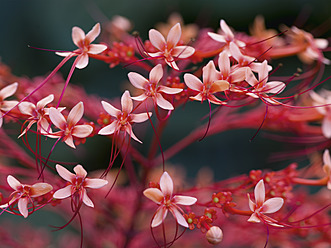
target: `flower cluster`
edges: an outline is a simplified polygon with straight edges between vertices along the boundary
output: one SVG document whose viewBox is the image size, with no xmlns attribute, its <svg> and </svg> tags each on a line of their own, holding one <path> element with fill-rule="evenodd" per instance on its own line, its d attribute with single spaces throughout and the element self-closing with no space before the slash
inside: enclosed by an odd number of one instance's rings
<svg viewBox="0 0 331 248">
<path fill-rule="evenodd" d="M 8 182 L 0 185 L 1 214 L 8 213 L 27 217 L 45 206 L 56 214 L 71 214 L 69 221 L 56 229 L 61 230 L 70 224 L 82 234 L 75 242 L 82 247 L 85 241 L 89 247 L 170 247 L 177 241 L 182 247 L 213 245 L 223 242 L 227 247 L 247 247 L 253 243 L 258 247 L 270 243 L 281 248 L 293 243 L 293 247 L 323 247 L 331 242 L 331 238 L 324 233 L 330 232 L 331 217 L 327 210 L 330 206 L 331 172 L 331 160 L 329 152 L 331 132 L 331 91 L 315 88 L 328 80 L 321 81 L 319 74 L 330 61 L 323 55 L 329 45 L 326 39 L 314 38 L 312 34 L 293 26 L 282 32 L 266 29 L 263 18 L 257 17 L 249 34 L 235 31 L 221 18 L 218 33 L 193 25 L 185 25 L 177 13 L 169 18 L 169 24 L 160 24 L 148 31 L 148 40 L 144 41 L 136 34 L 129 34 L 132 24 L 126 17 L 117 16 L 105 25 L 107 34 L 99 45 L 94 43 L 101 31 L 101 25 L 97 22 L 87 34 L 79 27 L 72 27 L 72 41 L 78 48 L 72 51 L 55 53 L 64 57 L 54 70 L 40 81 L 16 77 L 0 70 L 0 130 L 1 136 L 0 153 L 5 159 L 0 161 L 1 178 Z M 216 181 L 204 170 L 195 184 L 188 182 L 179 168 L 170 164 L 169 160 L 196 141 L 231 130 L 248 128 L 255 130 L 254 138 L 260 130 L 271 131 L 269 137 L 285 143 L 296 142 L 298 150 L 273 155 L 275 159 L 288 159 L 292 156 L 310 159 L 310 165 L 303 169 L 294 163 L 278 171 L 252 170 L 247 174 Z M 129 70 L 125 76 L 128 82 L 122 96 L 115 99 L 103 99 L 87 94 L 81 87 L 68 84 L 75 69 L 85 69 L 92 59 L 103 61 L 111 67 L 122 66 Z M 108 165 L 91 165 L 105 170 L 90 172 L 95 178 L 87 178 L 87 171 L 78 163 L 70 173 L 71 162 L 63 162 L 64 166 L 51 157 L 60 142 L 64 142 L 64 147 L 81 155 L 87 141 L 98 140 L 110 141 Z M 191 104 L 193 109 L 198 102 L 209 106 L 208 124 L 201 123 L 191 132 L 180 137 L 173 134 L 176 143 L 164 145 L 163 140 L 168 122 L 181 106 Z M 292 76 L 275 77 L 280 67 L 273 64 L 272 60 L 295 55 L 310 68 L 307 72 L 294 72 Z M 57 72 L 74 57 L 68 77 L 64 80 Z M 295 185 L 324 187 L 315 194 Z M 23 149 L 11 136 L 18 125 L 17 136 L 28 149 Z M 44 144 L 53 141 L 50 148 L 44 156 Z M 192 111 L 192 116 L 198 120 L 199 111 Z M 19 166 L 10 164 L 13 158 L 19 162 Z M 10 235 L 4 232 L 5 240 L 11 240 Z M 30 140 L 35 136 L 35 148 Z M 311 239 L 303 239 L 308 232 Z M 18 179 L 33 183 L 23 184 Z M 60 247 L 73 247 L 69 243 Z M 106 145 L 96 144 L 97 149 Z M 235 233 L 247 233 L 241 237 Z M 220 158 L 217 165 L 224 163 Z M 0 69 L 7 67 L 0 63 Z M 96 189 L 87 195 L 89 189 Z M 173 218 L 167 218 L 169 211 Z"/>
</svg>

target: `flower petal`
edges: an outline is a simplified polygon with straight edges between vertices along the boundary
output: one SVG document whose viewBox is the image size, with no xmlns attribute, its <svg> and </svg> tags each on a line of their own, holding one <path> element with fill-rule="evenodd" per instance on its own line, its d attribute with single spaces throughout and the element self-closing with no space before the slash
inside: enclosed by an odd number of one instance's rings
<svg viewBox="0 0 331 248">
<path fill-rule="evenodd" d="M 145 99 L 149 97 L 144 93 L 140 95 L 135 97 L 131 97 L 132 100 L 138 101 L 142 101 L 147 100 Z"/>
<path fill-rule="evenodd" d="M 176 207 L 174 207 L 170 208 L 170 210 L 171 212 L 175 218 L 177 222 L 177 223 L 186 228 L 188 228 L 188 224 L 186 220 L 183 216 L 178 210 Z"/>
<path fill-rule="evenodd" d="M 83 189 L 83 200 L 84 204 L 88 206 L 93 208 L 94 206 L 93 202 L 92 201 L 88 196 L 85 189 Z"/>
<path fill-rule="evenodd" d="M 168 101 L 165 99 L 164 98 L 160 93 L 156 93 L 155 96 L 155 100 L 157 105 L 161 108 L 167 110 L 173 110 L 174 108 L 172 104 Z"/>
<path fill-rule="evenodd" d="M 140 123 L 145 121 L 149 118 L 148 116 L 152 117 L 150 116 L 152 116 L 152 112 L 148 112 L 148 115 L 147 113 L 133 114 L 129 115 L 131 116 L 131 121 L 136 123 Z"/>
<path fill-rule="evenodd" d="M 58 199 L 64 199 L 70 197 L 72 194 L 72 185 L 69 185 L 65 187 L 58 190 L 53 194 L 53 198 Z"/>
<path fill-rule="evenodd" d="M 161 80 L 163 76 L 163 71 L 162 66 L 163 65 L 159 64 L 152 68 L 152 70 L 150 72 L 149 77 L 149 81 L 151 84 L 155 84 L 155 85 Z"/>
<path fill-rule="evenodd" d="M 91 44 L 89 47 L 88 54 L 98 54 L 102 52 L 107 49 L 107 46 L 102 44 Z"/>
<path fill-rule="evenodd" d="M 203 85 L 203 84 L 200 80 L 200 79 L 196 77 L 196 76 L 192 74 L 186 73 L 184 76 L 184 81 L 187 86 L 188 87 L 193 90 L 200 91 L 202 91 Z"/>
<path fill-rule="evenodd" d="M 37 102 L 36 106 L 37 110 L 44 109 L 45 106 L 50 103 L 54 100 L 54 96 L 55 95 L 51 94 L 46 97 Z"/>
<path fill-rule="evenodd" d="M 46 183 L 36 183 L 30 187 L 29 196 L 32 197 L 37 197 L 46 194 L 52 190 L 53 188 L 50 184 Z"/>
<path fill-rule="evenodd" d="M 229 27 L 223 19 L 221 20 L 220 21 L 220 26 L 224 34 L 227 38 L 228 40 L 232 40 L 234 38 L 234 34 L 233 33 Z"/>
<path fill-rule="evenodd" d="M 162 192 L 166 197 L 166 195 L 171 196 L 173 192 L 173 183 L 172 179 L 169 174 L 165 171 L 162 175 L 160 179 L 160 187 Z"/>
<path fill-rule="evenodd" d="M 163 202 L 164 197 L 163 193 L 157 188 L 149 188 L 145 190 L 144 190 L 143 194 L 148 198 L 158 204 L 161 204 L 162 200 Z"/>
<path fill-rule="evenodd" d="M 85 138 L 89 136 L 93 131 L 93 127 L 90 125 L 78 125 L 74 127 L 72 131 L 72 135 L 79 138 Z"/>
<path fill-rule="evenodd" d="M 217 80 L 213 82 L 210 87 L 209 92 L 212 94 L 219 92 L 223 92 L 224 91 L 229 90 L 230 86 L 229 82 L 225 80 Z"/>
<path fill-rule="evenodd" d="M 130 138 L 134 139 L 135 140 L 140 143 L 141 143 L 143 142 L 139 140 L 133 132 L 132 130 L 132 126 L 129 124 L 127 124 L 125 128 L 125 131 L 129 134 Z"/>
<path fill-rule="evenodd" d="M 75 166 L 74 169 L 73 169 L 77 176 L 84 178 L 87 176 L 87 172 L 86 171 L 83 167 L 83 166 L 78 164 L 78 165 Z"/>
<path fill-rule="evenodd" d="M 181 28 L 180 23 L 177 23 L 171 28 L 167 36 L 167 49 L 170 50 L 176 46 L 180 39 L 181 35 Z"/>
<path fill-rule="evenodd" d="M 71 127 L 75 126 L 83 116 L 84 112 L 84 107 L 83 102 L 80 102 L 74 106 L 69 113 L 67 119 L 68 126 Z"/>
<path fill-rule="evenodd" d="M 83 53 L 79 55 L 78 55 L 76 59 L 76 63 L 75 67 L 78 69 L 82 69 L 86 67 L 87 66 L 89 61 L 89 57 L 87 53 Z"/>
<path fill-rule="evenodd" d="M 249 202 L 249 207 L 252 212 L 254 212 L 256 207 L 256 205 L 251 199 L 249 194 L 247 194 Z"/>
<path fill-rule="evenodd" d="M 182 59 L 187 58 L 193 55 L 195 51 L 195 49 L 193 47 L 189 46 L 178 46 L 174 47 L 171 53 L 171 54 L 173 57 Z"/>
<path fill-rule="evenodd" d="M 322 125 L 321 126 L 323 135 L 327 138 L 331 138 L 331 120 L 328 119 L 330 118 L 324 118 L 322 122 Z"/>
<path fill-rule="evenodd" d="M 123 94 L 121 98 L 121 100 L 122 112 L 126 112 L 127 114 L 131 113 L 131 112 L 133 108 L 133 104 L 130 94 L 128 90 L 126 90 Z"/>
<path fill-rule="evenodd" d="M 256 185 L 254 191 L 255 200 L 257 207 L 261 207 L 263 204 L 265 200 L 265 188 L 264 183 L 262 178 Z"/>
<path fill-rule="evenodd" d="M 73 140 L 73 136 L 71 134 L 67 134 L 69 135 L 66 135 L 63 139 L 64 142 L 69 146 L 74 149 L 76 149 L 76 147 Z"/>
<path fill-rule="evenodd" d="M 109 135 L 113 134 L 116 130 L 117 125 L 118 125 L 117 121 L 115 121 L 110 124 L 102 128 L 98 133 L 100 135 Z"/>
<path fill-rule="evenodd" d="M 157 48 L 158 50 L 163 51 L 165 48 L 166 42 L 162 34 L 158 31 L 154 29 L 151 29 L 149 32 L 149 39 L 153 46 Z"/>
<path fill-rule="evenodd" d="M 16 91 L 18 87 L 18 83 L 16 82 L 14 83 L 13 83 L 7 86 L 0 90 L 0 101 L 2 101 L 8 97 L 13 96 Z"/>
<path fill-rule="evenodd" d="M 220 78 L 216 70 L 216 68 L 213 61 L 209 61 L 207 65 L 203 67 L 203 83 L 206 84 L 210 84 L 219 79 Z"/>
<path fill-rule="evenodd" d="M 24 216 L 22 217 L 27 218 L 29 214 L 27 206 L 28 204 L 28 199 L 27 197 L 23 197 L 19 199 L 18 202 L 18 206 L 19 212 Z"/>
<path fill-rule="evenodd" d="M 85 40 L 85 44 L 89 44 L 95 40 L 99 35 L 101 31 L 100 24 L 101 23 L 96 23 L 98 24 L 95 24 L 91 30 L 86 34 Z"/>
<path fill-rule="evenodd" d="M 66 127 L 66 123 L 67 123 L 64 117 L 59 111 L 59 110 L 52 107 L 49 110 L 49 116 L 52 123 L 57 127 L 62 130 L 64 130 Z"/>
<path fill-rule="evenodd" d="M 65 180 L 69 182 L 72 182 L 75 177 L 76 177 L 75 174 L 74 174 L 69 171 L 64 167 L 58 164 L 56 166 L 56 170 L 61 177 Z"/>
<path fill-rule="evenodd" d="M 19 109 L 22 114 L 32 116 L 34 115 L 34 111 L 36 108 L 36 107 L 33 103 L 29 102 L 21 102 L 18 106 Z"/>
<path fill-rule="evenodd" d="M 141 89 L 145 90 L 147 85 L 149 84 L 149 81 L 141 75 L 135 72 L 131 72 L 127 74 L 129 75 L 128 76 L 129 80 L 133 86 L 139 89 Z"/>
<path fill-rule="evenodd" d="M 81 45 L 83 42 L 85 38 L 85 32 L 80 28 L 75 26 L 75 27 L 72 28 L 72 38 L 73 42 L 77 47 L 81 47 Z"/>
<path fill-rule="evenodd" d="M 103 179 L 95 179 L 85 178 L 84 183 L 85 181 L 84 187 L 96 189 L 103 187 L 108 184 L 108 181 Z"/>
<path fill-rule="evenodd" d="M 165 208 L 164 209 L 161 205 L 157 210 L 152 221 L 151 227 L 154 228 L 152 227 L 156 227 L 158 226 L 163 222 L 167 215 L 168 211 L 169 210 Z"/>
<path fill-rule="evenodd" d="M 331 168 L 331 162 L 330 153 L 328 149 L 326 149 L 323 154 L 323 161 L 324 165 L 326 165 Z"/>
<path fill-rule="evenodd" d="M 261 213 L 272 213 L 276 212 L 283 206 L 284 202 L 283 198 L 279 197 L 275 197 L 270 199 L 269 199 L 266 201 L 264 203 L 261 209 L 260 210 Z"/>
<path fill-rule="evenodd" d="M 173 88 L 161 85 L 161 86 L 158 87 L 158 92 L 162 92 L 168 94 L 177 94 L 183 91 L 183 89 L 179 88 Z"/>
<path fill-rule="evenodd" d="M 16 190 L 18 190 L 22 185 L 16 178 L 10 175 L 8 175 L 7 180 L 8 185 L 13 189 Z"/>
<path fill-rule="evenodd" d="M 110 104 L 104 101 L 101 101 L 101 103 L 103 107 L 107 113 L 114 117 L 117 117 L 121 112 L 120 110 L 114 107 Z"/>
<path fill-rule="evenodd" d="M 174 203 L 176 204 L 185 205 L 189 205 L 187 206 L 195 204 L 197 200 L 197 198 L 188 196 L 175 195 L 173 198 Z"/>
<path fill-rule="evenodd" d="M 255 212 L 254 212 L 247 221 L 250 222 L 258 223 L 261 222 L 261 221 Z"/>
<path fill-rule="evenodd" d="M 218 66 L 220 69 L 221 74 L 223 78 L 223 79 L 227 79 L 230 73 L 230 60 L 227 52 L 225 51 L 221 53 L 220 53 L 218 61 Z"/>
<path fill-rule="evenodd" d="M 223 35 L 217 34 L 212 32 L 208 32 L 209 37 L 216 41 L 223 43 L 226 43 L 226 41 Z"/>
</svg>

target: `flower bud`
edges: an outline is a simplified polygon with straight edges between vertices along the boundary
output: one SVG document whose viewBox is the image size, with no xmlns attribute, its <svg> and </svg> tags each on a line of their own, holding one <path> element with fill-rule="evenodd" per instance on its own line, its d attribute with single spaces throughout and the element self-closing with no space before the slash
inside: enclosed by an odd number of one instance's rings
<svg viewBox="0 0 331 248">
<path fill-rule="evenodd" d="M 206 236 L 206 238 L 209 243 L 215 245 L 221 242 L 223 238 L 223 233 L 221 229 L 217 226 L 213 226 L 207 231 Z"/>
</svg>

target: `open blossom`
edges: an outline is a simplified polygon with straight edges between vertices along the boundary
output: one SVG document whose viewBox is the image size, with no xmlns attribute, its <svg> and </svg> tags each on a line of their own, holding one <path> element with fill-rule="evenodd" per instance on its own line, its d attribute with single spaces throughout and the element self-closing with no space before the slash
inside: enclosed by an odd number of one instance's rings
<svg viewBox="0 0 331 248">
<path fill-rule="evenodd" d="M 246 73 L 246 79 L 247 83 L 251 85 L 254 88 L 248 92 L 247 95 L 248 95 L 255 98 L 262 98 L 267 101 L 273 104 L 278 104 L 276 100 L 272 99 L 272 96 L 268 96 L 267 94 L 278 94 L 282 92 L 285 88 L 285 83 L 278 81 L 274 81 L 268 82 L 268 65 L 266 60 L 264 60 L 258 71 L 258 76 L 259 80 L 257 80 L 255 76 L 251 70 L 247 70 Z"/>
<path fill-rule="evenodd" d="M 24 218 L 27 218 L 29 214 L 28 207 L 29 200 L 31 203 L 32 201 L 31 197 L 32 198 L 38 197 L 48 193 L 49 192 L 54 188 L 49 184 L 47 183 L 37 183 L 32 185 L 22 184 L 14 177 L 10 175 L 7 177 L 7 181 L 10 187 L 15 190 L 11 195 L 11 198 L 8 203 L 0 206 L 0 208 L 6 208 L 11 205 L 17 201 L 19 213 L 20 212 Z"/>
<path fill-rule="evenodd" d="M 153 53 L 148 53 L 149 56 L 154 57 L 164 57 L 166 63 L 171 67 L 177 70 L 179 70 L 175 60 L 178 59 L 182 59 L 187 58 L 194 54 L 195 50 L 192 46 L 177 46 L 178 43 L 181 37 L 181 27 L 179 23 L 178 23 L 172 27 L 169 32 L 167 36 L 167 41 L 159 31 L 152 29 L 149 32 L 149 39 L 152 44 L 159 52 Z"/>
<path fill-rule="evenodd" d="M 176 220 L 178 224 L 182 225 L 184 227 L 188 228 L 189 225 L 183 216 L 183 210 L 177 205 L 185 205 L 187 206 L 195 204 L 197 200 L 195 197 L 175 195 L 173 195 L 173 182 L 171 178 L 167 172 L 164 172 L 160 179 L 160 189 L 156 188 L 150 188 L 146 189 L 143 193 L 146 197 L 158 204 L 159 206 L 153 218 L 151 226 L 156 227 L 160 225 L 163 222 L 167 215 L 168 211 L 170 211 Z"/>
<path fill-rule="evenodd" d="M 74 170 L 75 174 L 72 173 L 62 166 L 57 163 L 56 168 L 58 173 L 62 178 L 68 182 L 66 187 L 63 188 L 56 191 L 53 196 L 56 199 L 64 199 L 77 194 L 79 195 L 79 199 L 86 205 L 93 208 L 94 206 L 93 202 L 88 196 L 86 192 L 86 188 L 97 189 L 103 187 L 108 184 L 108 181 L 103 179 L 91 179 L 86 177 L 87 173 L 85 169 L 80 165 L 76 165 L 73 170 Z"/>
<path fill-rule="evenodd" d="M 323 120 L 322 121 L 321 127 L 323 135 L 327 138 L 331 138 L 331 105 L 328 104 L 331 104 L 331 91 L 323 89 L 318 95 L 316 92 L 312 91 L 310 93 L 310 97 L 311 97 L 313 101 L 313 105 L 316 106 L 316 109 L 320 114 L 324 116 Z"/>
<path fill-rule="evenodd" d="M 298 28 L 294 26 L 290 28 L 290 32 L 286 33 L 286 34 L 290 36 L 291 40 L 291 42 L 295 45 L 304 46 L 305 48 L 303 51 L 298 54 L 298 57 L 305 63 L 311 64 L 314 60 L 318 60 L 325 64 L 330 64 L 330 60 L 325 58 L 321 50 L 327 48 L 328 46 L 328 40 L 326 39 L 317 39 L 313 37 L 313 35 Z"/>
<path fill-rule="evenodd" d="M 6 112 L 11 110 L 13 108 L 18 104 L 18 101 L 14 100 L 4 100 L 7 98 L 11 96 L 16 92 L 18 85 L 18 83 L 16 82 L 5 87 L 0 90 L 0 127 L 2 126 L 3 120 L 3 116 L 2 112 Z"/>
<path fill-rule="evenodd" d="M 177 88 L 172 88 L 162 85 L 158 85 L 159 81 L 163 78 L 163 72 L 162 65 L 158 64 L 151 70 L 149 76 L 149 80 L 148 80 L 139 74 L 131 71 L 128 75 L 130 81 L 136 88 L 144 90 L 144 93 L 136 97 L 130 97 L 134 100 L 139 101 L 143 101 L 149 97 L 151 97 L 155 103 L 157 105 L 161 108 L 168 110 L 173 110 L 174 108 L 172 104 L 163 97 L 161 93 L 170 94 L 176 94 L 182 92 L 183 89 Z"/>
<path fill-rule="evenodd" d="M 37 123 L 37 130 L 42 133 L 46 134 L 49 124 L 46 118 L 49 114 L 49 108 L 46 108 L 46 105 L 50 103 L 54 100 L 54 96 L 55 95 L 51 94 L 37 102 L 36 105 L 30 102 L 23 102 L 18 105 L 19 109 L 21 113 L 28 116 L 28 120 L 29 122 L 27 126 L 20 135 L 19 138 L 27 132 L 31 127 L 34 123 Z M 65 108 L 59 108 L 60 111 L 64 109 Z"/>
<path fill-rule="evenodd" d="M 85 36 L 85 33 L 81 28 L 77 27 L 73 27 L 72 30 L 72 37 L 73 43 L 80 49 L 77 49 L 72 52 L 58 52 L 55 54 L 62 56 L 77 56 L 76 68 L 81 69 L 85 68 L 88 64 L 89 60 L 89 54 L 98 54 L 102 52 L 107 49 L 107 46 L 102 44 L 91 44 L 97 37 L 100 33 L 101 29 L 100 30 L 100 25 L 98 22 Z"/>
<path fill-rule="evenodd" d="M 221 73 L 216 70 L 215 66 L 213 61 L 210 61 L 203 69 L 203 83 L 199 78 L 192 74 L 186 73 L 184 77 L 185 84 L 191 89 L 200 92 L 193 97 L 190 97 L 190 99 L 200 101 L 202 102 L 208 99 L 211 102 L 218 105 L 224 104 L 225 103 L 214 96 L 215 93 L 222 92 L 229 89 L 230 83 L 225 80 L 221 80 Z"/>
<path fill-rule="evenodd" d="M 132 130 L 132 123 L 140 123 L 145 121 L 153 114 L 150 112 L 146 113 L 134 114 L 132 113 L 133 107 L 133 103 L 131 99 L 129 91 L 125 91 L 122 96 L 121 99 L 122 110 L 117 109 L 110 104 L 104 101 L 101 102 L 103 107 L 107 113 L 116 118 L 111 124 L 104 127 L 97 134 L 104 135 L 109 135 L 123 131 L 127 133 L 135 140 L 142 143 L 135 135 Z"/>
<path fill-rule="evenodd" d="M 237 40 L 234 35 L 234 34 L 230 28 L 223 19 L 221 20 L 220 21 L 220 31 L 218 35 L 218 33 L 208 32 L 208 34 L 212 39 L 221 43 L 224 43 L 224 50 L 228 52 L 230 56 L 229 47 L 229 46 L 233 41 L 237 46 L 242 47 L 246 45 L 243 41 Z"/>
<path fill-rule="evenodd" d="M 60 131 L 48 134 L 49 137 L 54 138 L 62 138 L 65 143 L 70 147 L 75 148 L 74 141 L 74 137 L 81 138 L 85 138 L 91 134 L 94 128 L 90 125 L 77 125 L 77 124 L 83 116 L 84 110 L 83 102 L 80 102 L 76 105 L 75 105 L 69 113 L 67 119 L 61 114 L 60 110 L 52 107 L 49 110 L 49 116 L 51 121 L 56 127 L 60 129 Z"/>
<path fill-rule="evenodd" d="M 326 149 L 323 154 L 323 164 L 324 162 L 323 169 L 324 171 L 328 177 L 327 187 L 330 191 L 331 189 L 331 160 L 329 150 Z"/>
<path fill-rule="evenodd" d="M 279 227 L 283 226 L 278 224 L 277 225 L 277 221 L 265 215 L 266 214 L 270 213 L 274 213 L 276 212 L 283 206 L 284 202 L 283 198 L 279 197 L 274 197 L 269 199 L 265 201 L 265 188 L 264 183 L 262 178 L 256 185 L 254 190 L 255 202 L 255 203 L 250 199 L 250 195 L 248 193 L 249 207 L 250 209 L 253 213 L 248 220 L 249 222 L 253 222 L 258 223 L 262 220 L 264 223 Z"/>
</svg>

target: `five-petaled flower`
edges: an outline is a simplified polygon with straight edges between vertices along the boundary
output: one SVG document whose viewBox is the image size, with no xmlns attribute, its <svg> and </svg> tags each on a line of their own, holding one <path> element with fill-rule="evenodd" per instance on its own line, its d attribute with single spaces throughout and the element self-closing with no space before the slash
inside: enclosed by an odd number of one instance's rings
<svg viewBox="0 0 331 248">
<path fill-rule="evenodd" d="M 192 74 L 186 73 L 184 77 L 185 84 L 191 89 L 200 92 L 195 96 L 189 99 L 200 101 L 202 102 L 208 99 L 211 102 L 218 105 L 225 104 L 224 102 L 214 96 L 214 94 L 228 90 L 230 86 L 229 82 L 225 80 L 220 80 L 222 74 L 216 70 L 215 66 L 213 61 L 210 61 L 203 69 L 203 83 L 199 78 Z"/>
<path fill-rule="evenodd" d="M 50 184 L 46 183 L 37 183 L 32 185 L 22 184 L 14 177 L 10 175 L 7 177 L 7 181 L 10 187 L 15 190 L 11 195 L 11 198 L 8 203 L 0 206 L 0 208 L 6 208 L 10 206 L 16 202 L 17 201 L 19 213 L 20 212 L 24 218 L 27 218 L 29 214 L 28 206 L 29 200 L 33 205 L 33 203 L 31 198 L 35 198 L 46 194 L 52 190 L 53 188 Z"/>
<path fill-rule="evenodd" d="M 2 126 L 3 120 L 3 116 L 2 112 L 6 112 L 9 111 L 15 107 L 18 103 L 18 101 L 14 100 L 9 100 L 11 101 L 5 100 L 5 99 L 11 96 L 16 92 L 18 85 L 18 83 L 16 82 L 5 87 L 0 90 L 0 127 Z"/>
<path fill-rule="evenodd" d="M 34 123 L 37 123 L 37 129 L 40 133 L 45 134 L 47 133 L 47 130 L 49 126 L 48 120 L 47 120 L 46 116 L 49 115 L 49 108 L 44 107 L 50 103 L 54 100 L 54 96 L 55 95 L 51 94 L 37 102 L 36 105 L 30 102 L 21 102 L 18 107 L 19 107 L 20 112 L 25 115 L 29 116 L 27 121 L 29 121 L 28 125 L 27 126 L 19 136 L 18 138 L 19 138 L 27 132 L 31 127 Z M 59 108 L 60 112 L 61 111 L 65 108 Z"/>
<path fill-rule="evenodd" d="M 83 116 L 84 110 L 83 102 L 80 102 L 76 105 L 75 105 L 69 113 L 67 119 L 61 114 L 60 110 L 52 107 L 49 110 L 49 116 L 51 121 L 56 127 L 60 129 L 60 131 L 48 134 L 46 135 L 52 138 L 62 138 L 65 143 L 70 147 L 75 148 L 74 137 L 81 138 L 85 138 L 91 134 L 94 128 L 90 125 L 76 125 Z"/>
<path fill-rule="evenodd" d="M 177 195 L 173 196 L 173 182 L 171 178 L 167 172 L 164 172 L 160 179 L 160 189 L 156 188 L 150 188 L 146 189 L 143 193 L 146 197 L 158 204 L 159 206 L 153 218 L 152 222 L 151 227 L 157 227 L 163 222 L 167 215 L 168 211 L 170 211 L 176 220 L 178 224 L 182 225 L 184 227 L 188 228 L 189 226 L 187 222 L 183 216 L 183 210 L 177 205 L 187 205 L 187 206 L 195 204 L 197 200 L 195 197 Z"/>
<path fill-rule="evenodd" d="M 131 113 L 133 109 L 133 103 L 129 91 L 126 90 L 122 95 L 121 100 L 122 110 L 117 109 L 110 104 L 104 101 L 101 102 L 103 107 L 107 113 L 116 118 L 111 124 L 104 127 L 97 134 L 104 135 L 108 135 L 115 134 L 117 135 L 120 131 L 124 131 L 128 133 L 133 139 L 141 143 L 142 143 L 135 135 L 132 130 L 131 123 L 140 123 L 145 121 L 153 114 L 150 112 L 146 113 L 134 114 Z"/>
<path fill-rule="evenodd" d="M 81 69 L 85 68 L 88 64 L 89 60 L 89 54 L 98 54 L 102 52 L 107 49 L 107 46 L 102 44 L 91 44 L 97 37 L 100 33 L 101 29 L 100 30 L 100 25 L 98 22 L 86 35 L 82 29 L 76 26 L 72 28 L 72 39 L 74 43 L 79 49 L 77 49 L 72 52 L 58 52 L 55 54 L 62 56 L 78 56 L 76 60 L 76 68 Z"/>
<path fill-rule="evenodd" d="M 178 59 L 182 59 L 187 58 L 194 54 L 195 50 L 192 46 L 177 46 L 178 43 L 181 37 L 181 27 L 179 23 L 178 23 L 172 27 L 169 32 L 167 36 L 167 41 L 159 31 L 152 29 L 149 32 L 149 39 L 152 44 L 158 51 L 154 53 L 148 53 L 149 56 L 154 57 L 163 57 L 166 63 L 175 70 L 179 70 L 175 60 Z"/>
<path fill-rule="evenodd" d="M 62 178 L 68 182 L 66 187 L 63 188 L 56 191 L 53 196 L 56 199 L 64 199 L 77 194 L 79 196 L 79 200 L 83 202 L 86 205 L 93 208 L 94 206 L 93 202 L 88 196 L 86 192 L 86 188 L 98 189 L 105 186 L 109 181 L 102 179 L 94 179 L 86 178 L 87 174 L 86 170 L 80 165 L 76 165 L 73 170 L 74 170 L 75 174 L 72 173 L 62 166 L 57 163 L 56 168 L 58 173 Z"/>
<path fill-rule="evenodd" d="M 265 224 L 274 225 L 272 226 L 282 227 L 283 225 L 278 224 L 278 222 L 270 217 L 266 216 L 265 214 L 271 213 L 275 213 L 276 212 L 283 206 L 284 202 L 283 198 L 279 197 L 274 197 L 269 199 L 265 201 L 265 188 L 264 183 L 262 178 L 256 185 L 254 190 L 255 202 L 255 203 L 250 199 L 250 195 L 248 193 L 249 207 L 250 209 L 253 213 L 248 220 L 249 222 L 253 222 L 257 223 L 261 222 L 261 219 Z"/>
<path fill-rule="evenodd" d="M 161 93 L 170 94 L 175 94 L 179 93 L 183 91 L 183 89 L 177 88 L 173 88 L 161 85 L 157 85 L 163 76 L 163 72 L 162 65 L 158 64 L 151 70 L 149 76 L 149 80 L 148 80 L 139 74 L 131 71 L 128 75 L 130 81 L 136 88 L 144 90 L 144 93 L 136 97 L 130 97 L 134 100 L 139 101 L 143 101 L 150 97 L 152 98 L 155 104 L 164 109 L 169 110 L 173 110 L 174 108 L 172 104 L 163 97 Z"/>
</svg>

